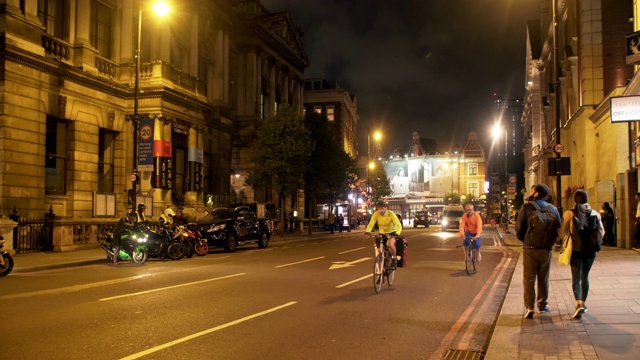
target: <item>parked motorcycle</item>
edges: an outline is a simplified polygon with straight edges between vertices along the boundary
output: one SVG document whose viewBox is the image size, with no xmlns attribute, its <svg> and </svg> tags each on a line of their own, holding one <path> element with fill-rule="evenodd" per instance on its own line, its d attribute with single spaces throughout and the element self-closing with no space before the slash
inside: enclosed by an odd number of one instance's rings
<svg viewBox="0 0 640 360">
<path fill-rule="evenodd" d="M 155 258 L 165 257 L 174 260 L 178 260 L 185 256 L 186 249 L 182 242 L 178 240 L 174 240 L 167 227 L 162 225 L 158 233 L 151 230 L 147 227 L 147 233 L 149 236 L 147 247 L 150 257 Z"/>
<path fill-rule="evenodd" d="M 146 247 L 148 237 L 144 229 L 137 225 L 134 225 L 124 230 L 123 234 L 121 236 L 121 241 L 118 258 L 122 260 L 131 260 L 139 264 L 143 264 L 147 261 L 148 255 L 148 251 Z M 105 250 L 106 254 L 107 260 L 113 261 L 114 254 L 113 233 L 105 233 L 104 237 L 104 241 L 100 246 Z"/>
<path fill-rule="evenodd" d="M 2 250 L 4 247 L 4 241 L 5 243 L 4 236 L 0 235 L 0 277 L 8 275 L 12 270 L 14 266 L 14 261 L 12 257 L 8 251 Z"/>
<path fill-rule="evenodd" d="M 209 253 L 209 246 L 207 242 L 207 239 L 202 236 L 198 228 L 196 223 L 191 223 L 187 225 L 187 232 L 192 239 L 193 244 L 195 253 L 199 256 L 203 256 Z"/>
<path fill-rule="evenodd" d="M 190 258 L 193 256 L 194 250 L 194 244 L 195 236 L 192 237 L 184 225 L 180 225 L 173 228 L 172 233 L 172 240 L 182 242 L 185 248 L 185 257 Z"/>
</svg>

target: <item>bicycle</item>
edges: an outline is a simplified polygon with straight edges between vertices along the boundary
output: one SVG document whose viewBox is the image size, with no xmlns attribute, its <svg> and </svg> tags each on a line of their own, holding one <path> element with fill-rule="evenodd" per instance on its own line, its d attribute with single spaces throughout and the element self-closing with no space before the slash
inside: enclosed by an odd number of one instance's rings
<svg viewBox="0 0 640 360">
<path fill-rule="evenodd" d="M 388 285 L 392 287 L 395 277 L 395 269 L 392 265 L 393 261 L 390 251 L 386 245 L 386 241 L 395 239 L 395 236 L 388 236 L 384 234 L 376 234 L 374 235 L 376 246 L 375 245 L 376 255 L 374 263 L 373 279 L 375 292 L 379 293 L 386 278 Z"/>
<path fill-rule="evenodd" d="M 465 265 L 466 271 L 468 275 L 475 274 L 477 270 L 476 267 L 476 263 L 478 260 L 478 250 L 475 245 L 476 239 L 470 237 L 469 244 L 465 248 L 466 252 L 465 261 Z"/>
</svg>

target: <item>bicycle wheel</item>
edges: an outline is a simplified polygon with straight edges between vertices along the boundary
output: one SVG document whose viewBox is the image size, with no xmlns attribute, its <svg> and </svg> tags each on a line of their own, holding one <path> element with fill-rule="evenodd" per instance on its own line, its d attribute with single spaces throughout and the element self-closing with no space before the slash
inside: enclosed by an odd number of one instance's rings
<svg viewBox="0 0 640 360">
<path fill-rule="evenodd" d="M 377 294 L 381 290 L 383 282 L 384 282 L 384 259 L 382 255 L 378 255 L 380 256 L 377 256 L 374 262 L 374 269 L 373 273 L 374 289 Z"/>
<path fill-rule="evenodd" d="M 387 266 L 388 268 L 386 272 L 386 276 L 388 285 L 390 286 L 392 285 L 395 278 L 395 269 L 392 269 L 392 260 L 389 256 L 387 259 Z"/>
<path fill-rule="evenodd" d="M 473 271 L 475 274 L 476 270 L 476 264 L 478 260 L 478 249 L 474 248 L 473 247 L 472 254 L 472 263 Z"/>
<path fill-rule="evenodd" d="M 469 276 L 474 271 L 472 263 L 472 255 L 473 257 L 471 246 L 466 246 L 465 266 L 466 272 Z"/>
</svg>

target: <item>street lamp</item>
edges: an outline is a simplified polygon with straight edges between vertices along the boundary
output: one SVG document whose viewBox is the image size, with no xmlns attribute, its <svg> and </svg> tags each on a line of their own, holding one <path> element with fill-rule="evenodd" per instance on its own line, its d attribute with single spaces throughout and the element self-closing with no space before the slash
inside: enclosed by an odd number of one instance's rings
<svg viewBox="0 0 640 360">
<path fill-rule="evenodd" d="M 367 143 L 367 187 L 366 191 L 368 197 L 369 196 L 371 191 L 370 186 L 370 168 L 372 171 L 375 167 L 375 165 L 371 160 L 371 154 L 370 150 L 371 140 L 371 134 L 372 133 L 368 132 Z M 378 131 L 373 134 L 374 138 L 377 142 L 380 141 L 382 134 Z"/>
<path fill-rule="evenodd" d="M 140 88 L 139 84 L 140 72 L 140 60 L 141 44 L 142 22 L 143 0 L 139 0 L 138 17 L 137 39 L 135 55 L 135 69 L 134 92 L 134 112 L 132 120 L 133 128 L 133 156 L 132 165 L 133 169 L 131 178 L 132 182 L 132 208 L 134 212 L 136 208 L 137 183 L 139 179 L 138 170 L 138 148 L 139 126 L 139 102 Z M 167 14 L 170 8 L 164 1 L 156 1 L 153 6 L 154 11 L 160 16 L 163 16 Z"/>
<path fill-rule="evenodd" d="M 504 213 L 504 220 L 505 232 L 509 234 L 508 226 L 509 220 L 508 197 L 509 192 L 508 177 L 508 132 L 506 128 L 504 131 L 504 181 L 505 189 L 504 193 L 505 198 Z M 501 135 L 502 130 L 498 124 L 495 124 L 493 131 L 494 139 L 498 139 Z M 502 199 L 500 203 L 502 204 Z"/>
</svg>

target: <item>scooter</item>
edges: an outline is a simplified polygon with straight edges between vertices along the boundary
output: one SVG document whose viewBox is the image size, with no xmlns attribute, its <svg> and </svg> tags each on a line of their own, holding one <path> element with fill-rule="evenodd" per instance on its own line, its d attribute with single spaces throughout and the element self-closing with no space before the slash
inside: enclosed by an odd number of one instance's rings
<svg viewBox="0 0 640 360">
<path fill-rule="evenodd" d="M 0 235 L 0 277 L 8 275 L 13 269 L 14 265 L 14 261 L 12 257 L 8 251 L 2 250 L 4 246 L 4 241 L 5 243 L 4 236 Z"/>
<path fill-rule="evenodd" d="M 133 226 L 125 230 L 121 237 L 121 243 L 118 255 L 118 258 L 122 260 L 131 260 L 139 264 L 144 264 L 148 258 L 148 251 L 146 246 L 148 239 L 148 235 L 139 226 L 133 225 Z M 114 254 L 113 243 L 113 233 L 106 233 L 104 236 L 104 241 L 101 246 L 106 252 L 107 261 L 113 261 Z"/>
<path fill-rule="evenodd" d="M 189 258 L 193 257 L 194 249 L 193 243 L 194 237 L 191 237 L 189 233 L 184 225 L 179 225 L 174 228 L 172 232 L 173 237 L 171 238 L 175 241 L 181 242 L 185 248 L 185 257 Z"/>
</svg>

